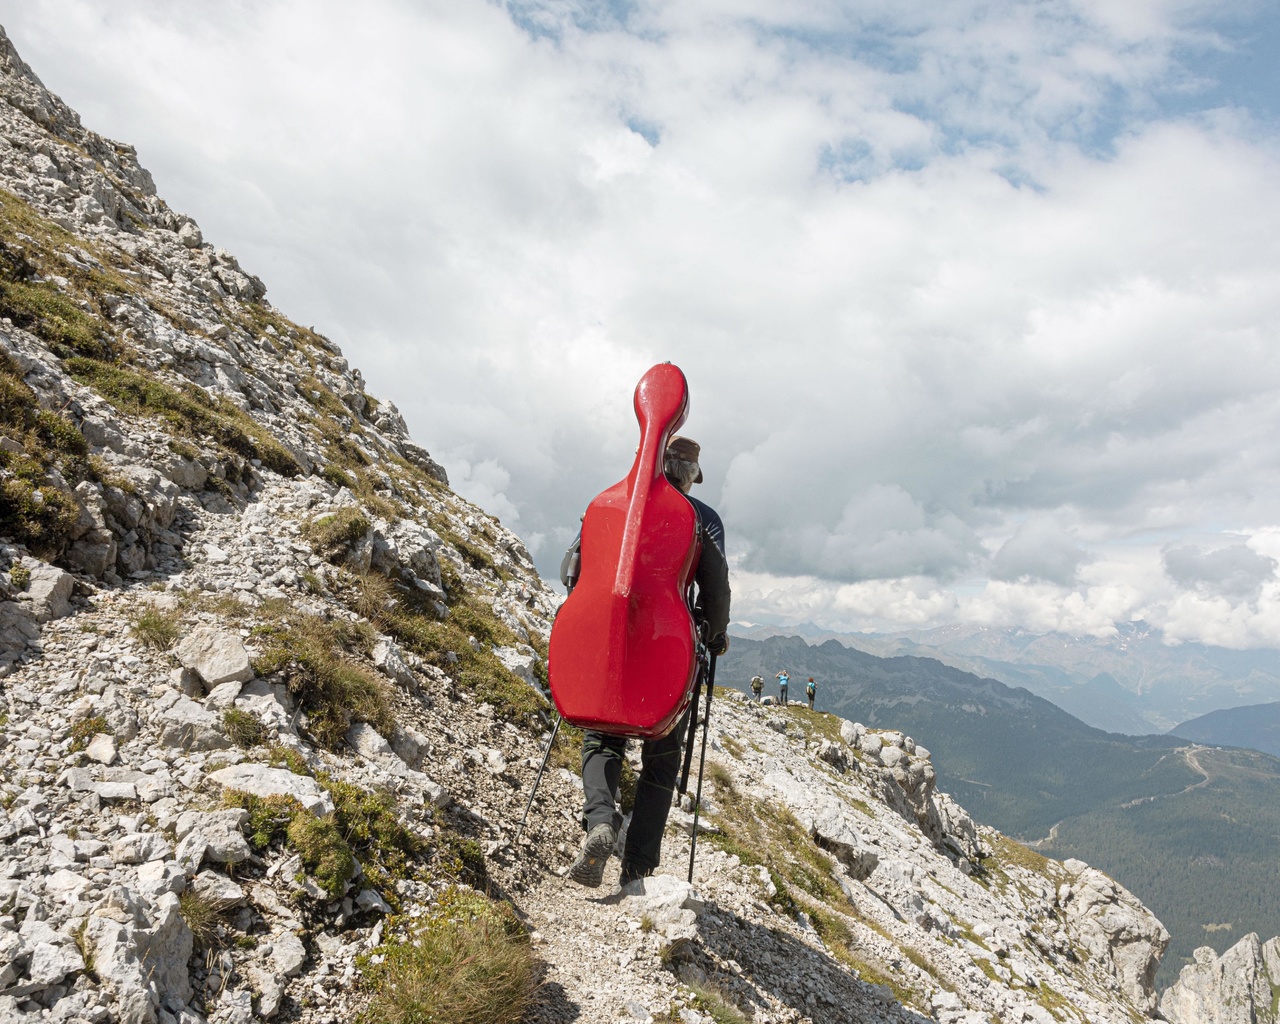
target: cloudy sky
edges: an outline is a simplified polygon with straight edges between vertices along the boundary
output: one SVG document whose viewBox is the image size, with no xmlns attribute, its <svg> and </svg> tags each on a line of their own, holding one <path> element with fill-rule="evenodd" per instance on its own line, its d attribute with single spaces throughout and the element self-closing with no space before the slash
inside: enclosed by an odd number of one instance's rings
<svg viewBox="0 0 1280 1024">
<path fill-rule="evenodd" d="M 690 378 L 694 409 L 685 431 L 704 445 L 704 498 L 719 507 L 729 528 L 737 619 L 883 630 L 968 621 L 1103 635 L 1116 623 L 1145 617 L 1173 640 L 1280 647 L 1280 15 L 1273 4 L 1227 0 L 507 0 L 221 0 L 0 0 L 0 20 L 36 72 L 99 132 L 134 143 L 163 195 L 267 282 L 270 299 L 291 317 L 331 335 L 448 469 L 455 487 L 521 533 L 549 577 L 586 501 L 626 472 L 636 440 L 630 390 L 648 365 L 670 359 Z"/>
</svg>

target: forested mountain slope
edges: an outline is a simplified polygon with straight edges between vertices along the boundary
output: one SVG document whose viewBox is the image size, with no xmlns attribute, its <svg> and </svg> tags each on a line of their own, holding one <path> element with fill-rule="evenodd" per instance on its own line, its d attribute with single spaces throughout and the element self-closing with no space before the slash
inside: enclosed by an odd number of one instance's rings
<svg viewBox="0 0 1280 1024">
<path fill-rule="evenodd" d="M 1252 705 L 1215 711 L 1183 723 L 1168 731 L 1172 734 L 1202 744 L 1249 748 L 1280 757 L 1280 701 L 1266 704 Z"/>
</svg>

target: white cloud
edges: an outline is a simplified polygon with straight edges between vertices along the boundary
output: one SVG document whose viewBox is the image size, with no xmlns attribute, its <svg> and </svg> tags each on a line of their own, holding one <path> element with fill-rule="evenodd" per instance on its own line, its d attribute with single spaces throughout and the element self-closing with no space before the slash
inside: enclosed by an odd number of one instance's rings
<svg viewBox="0 0 1280 1024">
<path fill-rule="evenodd" d="M 1194 544 L 1177 544 L 1164 548 L 1163 555 L 1164 571 L 1173 581 L 1183 588 L 1228 599 L 1257 599 L 1264 585 L 1275 581 L 1276 559 L 1261 554 L 1242 543 L 1209 550 Z"/>
<path fill-rule="evenodd" d="M 1136 615 L 1164 625 L 1172 638 L 1280 644 L 1268 589 L 1186 592 L 1163 572 L 1161 551 L 1239 543 L 1278 558 L 1280 383 L 1280 153 L 1274 127 L 1240 108 L 1158 117 L 1163 94 L 1192 87 L 1182 51 L 1222 45 L 1209 26 L 1220 5 L 1166 0 L 1127 4 L 804 2 L 436 4 L 283 0 L 201 6 L 146 0 L 0 0 L 0 19 L 36 71 L 98 130 L 135 143 L 166 197 L 265 279 L 282 310 L 331 334 L 451 471 L 458 490 L 520 527 L 549 577 L 586 501 L 626 472 L 635 442 L 630 390 L 647 365 L 669 358 L 686 369 L 694 394 L 688 432 L 704 444 L 705 496 L 724 512 L 737 567 L 737 616 L 853 627 L 966 619 L 1097 633 Z"/>
<path fill-rule="evenodd" d="M 1075 583 L 1080 565 L 1090 557 L 1070 532 L 1054 519 L 1035 517 L 1020 523 L 1013 535 L 995 552 L 990 561 L 989 574 L 992 579 L 1008 582 L 1024 579 L 1052 583 L 1069 587 Z"/>
</svg>

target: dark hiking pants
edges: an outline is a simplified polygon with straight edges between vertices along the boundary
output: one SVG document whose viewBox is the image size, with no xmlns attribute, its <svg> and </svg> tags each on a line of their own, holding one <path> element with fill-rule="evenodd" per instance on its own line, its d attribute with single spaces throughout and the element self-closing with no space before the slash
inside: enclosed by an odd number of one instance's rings
<svg viewBox="0 0 1280 1024">
<path fill-rule="evenodd" d="M 664 738 L 644 742 L 641 753 L 642 763 L 623 862 L 642 873 L 652 871 L 660 862 L 661 841 L 681 764 L 682 742 L 688 727 L 687 711 Z M 582 761 L 584 800 L 583 819 L 587 831 L 602 823 L 609 823 L 618 831 L 623 820 L 618 801 L 622 764 L 627 738 L 588 730 L 584 735 Z"/>
</svg>

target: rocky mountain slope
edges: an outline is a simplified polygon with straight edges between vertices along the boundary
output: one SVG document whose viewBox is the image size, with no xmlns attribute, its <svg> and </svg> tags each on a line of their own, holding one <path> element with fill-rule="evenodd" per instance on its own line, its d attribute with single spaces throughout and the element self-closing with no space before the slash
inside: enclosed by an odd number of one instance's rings
<svg viewBox="0 0 1280 1024">
<path fill-rule="evenodd" d="M 1094 730 L 1038 696 L 919 657 L 879 658 L 830 641 L 813 647 L 797 637 L 773 637 L 764 641 L 736 640 L 724 663 L 721 678 L 743 688 L 754 673 L 770 676 L 785 664 L 798 680 L 813 674 L 819 682 L 819 706 L 876 726 L 893 726 L 927 738 L 939 759 L 940 783 L 980 819 L 1058 859 L 1075 857 L 1096 865 L 1124 883 L 1156 912 L 1173 936 L 1157 982 L 1170 985 L 1201 943 L 1222 951 L 1250 932 L 1269 935 L 1280 931 L 1280 867 L 1274 855 L 1274 836 L 1280 833 L 1280 760 L 1255 751 L 1206 748 L 1171 736 L 1128 737 Z"/>
<path fill-rule="evenodd" d="M 1218 957 L 1207 947 L 1197 951 L 1194 963 L 1183 969 L 1177 983 L 1164 992 L 1160 1001 L 1160 1011 L 1163 1017 L 1174 1024 L 1276 1024 L 1280 1019 L 1280 939 L 1273 938 L 1264 943 L 1252 932 Z"/>
<path fill-rule="evenodd" d="M 564 731 L 526 831 L 517 829 L 551 719 L 545 692 L 545 640 L 556 604 L 517 537 L 457 496 L 390 404 L 373 399 L 333 344 L 268 305 L 263 284 L 162 201 L 130 148 L 95 135 L 35 78 L 0 33 L 0 1021 L 21 1024 L 247 1024 L 252 1021 L 761 1021 L 1128 1021 L 1150 1017 L 1158 1002 L 1151 982 L 1168 934 L 1126 890 L 1081 862 L 1052 863 L 973 821 L 937 787 L 930 753 L 907 737 L 819 714 L 718 700 L 713 715 L 695 885 L 683 881 L 692 818 L 676 809 L 664 846 L 664 873 L 628 889 L 579 890 L 560 877 L 579 839 L 575 735 Z"/>
</svg>

